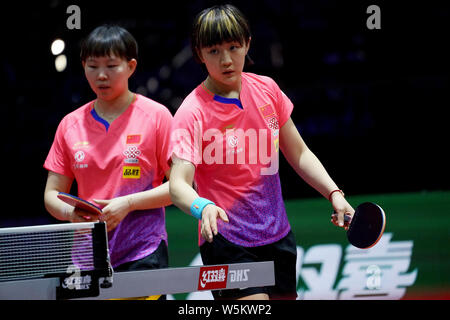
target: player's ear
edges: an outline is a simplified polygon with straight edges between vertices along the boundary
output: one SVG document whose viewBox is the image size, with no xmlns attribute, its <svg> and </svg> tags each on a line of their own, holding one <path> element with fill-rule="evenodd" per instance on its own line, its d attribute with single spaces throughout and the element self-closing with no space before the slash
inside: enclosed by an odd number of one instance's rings
<svg viewBox="0 0 450 320">
<path fill-rule="evenodd" d="M 133 58 L 134 59 L 132 59 L 127 62 L 129 70 L 130 70 L 130 75 L 133 74 L 136 69 L 137 65 L 137 60 Z"/>
<path fill-rule="evenodd" d="M 248 53 L 250 46 L 251 38 L 250 36 L 245 44 L 245 66 L 249 67 L 254 65 L 254 61 L 252 60 L 248 54 Z"/>
<path fill-rule="evenodd" d="M 202 56 L 201 49 L 197 47 L 196 46 L 195 50 L 197 54 L 198 59 L 201 63 L 205 63 L 203 58 Z"/>
<path fill-rule="evenodd" d="M 247 54 L 249 50 L 251 41 L 251 37 L 249 37 L 246 43 L 246 50 L 245 54 Z"/>
</svg>

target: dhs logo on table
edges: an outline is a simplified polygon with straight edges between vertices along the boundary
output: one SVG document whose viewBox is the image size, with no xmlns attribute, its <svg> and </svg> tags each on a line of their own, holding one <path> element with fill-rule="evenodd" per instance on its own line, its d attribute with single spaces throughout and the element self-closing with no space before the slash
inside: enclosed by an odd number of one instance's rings
<svg viewBox="0 0 450 320">
<path fill-rule="evenodd" d="M 74 265 L 70 265 L 67 269 L 67 275 L 60 275 L 60 285 L 56 291 L 56 299 L 68 299 L 86 297 L 94 297 L 99 295 L 99 289 L 98 276 L 94 274 L 93 270 L 89 271 L 81 271 L 79 267 Z"/>
<path fill-rule="evenodd" d="M 72 275 L 68 277 L 63 279 L 62 286 L 62 288 L 67 289 L 74 290 L 89 290 L 91 286 L 92 279 L 90 275 L 89 274 L 82 276 L 81 273 L 79 266 L 71 265 L 67 267 L 67 273 Z"/>
<path fill-rule="evenodd" d="M 250 269 L 241 269 L 239 270 L 230 270 L 229 272 L 230 282 L 244 282 L 248 281 L 248 274 L 250 271 Z"/>
</svg>

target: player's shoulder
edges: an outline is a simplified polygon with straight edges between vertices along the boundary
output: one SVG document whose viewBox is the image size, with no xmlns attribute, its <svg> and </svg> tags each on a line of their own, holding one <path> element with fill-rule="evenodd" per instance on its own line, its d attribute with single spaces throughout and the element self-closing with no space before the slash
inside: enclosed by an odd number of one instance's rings
<svg viewBox="0 0 450 320">
<path fill-rule="evenodd" d="M 190 114 L 198 114 L 203 112 L 208 103 L 211 99 L 201 86 L 200 84 L 199 86 L 192 91 L 192 92 L 187 95 L 177 110 L 176 115 L 180 116 L 182 113 L 183 115 Z"/>
<path fill-rule="evenodd" d="M 85 119 L 87 114 L 89 114 L 91 109 L 93 105 L 93 101 L 91 101 L 77 108 L 64 116 L 59 125 L 60 129 L 66 131 L 72 127 L 84 122 Z"/>
<path fill-rule="evenodd" d="M 154 117 L 160 115 L 168 116 L 168 115 L 172 116 L 168 108 L 164 105 L 156 101 L 142 95 L 138 94 L 136 94 L 136 101 L 134 102 L 136 109 L 140 111 L 143 115 L 150 117 Z"/>
<path fill-rule="evenodd" d="M 263 75 L 255 74 L 256 73 L 242 72 L 242 77 L 249 83 L 256 86 L 263 87 L 272 88 L 277 85 L 276 83 L 271 77 Z"/>
<path fill-rule="evenodd" d="M 274 99 L 279 95 L 280 89 L 277 83 L 271 77 L 263 75 L 259 75 L 252 73 L 243 73 L 243 77 L 250 88 L 250 91 L 257 90 L 255 91 L 263 92 Z"/>
</svg>

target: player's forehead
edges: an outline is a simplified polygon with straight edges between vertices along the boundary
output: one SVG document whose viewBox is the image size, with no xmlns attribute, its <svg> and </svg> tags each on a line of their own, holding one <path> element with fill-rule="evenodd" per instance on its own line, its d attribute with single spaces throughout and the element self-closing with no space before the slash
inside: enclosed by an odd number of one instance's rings
<svg viewBox="0 0 450 320">
<path fill-rule="evenodd" d="M 103 55 L 92 55 L 87 57 L 86 60 L 88 62 L 116 62 L 124 59 L 113 53 L 109 53 L 111 54 Z"/>
<path fill-rule="evenodd" d="M 224 41 L 210 45 L 202 47 L 202 49 L 208 49 L 216 47 L 221 47 L 236 46 L 240 46 L 244 45 L 240 42 L 236 40 L 230 40 L 228 41 Z"/>
</svg>

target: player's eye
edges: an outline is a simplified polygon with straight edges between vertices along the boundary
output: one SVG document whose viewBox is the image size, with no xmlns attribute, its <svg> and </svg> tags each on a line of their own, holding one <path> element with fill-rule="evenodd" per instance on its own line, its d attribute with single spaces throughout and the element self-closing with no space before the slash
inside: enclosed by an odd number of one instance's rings
<svg viewBox="0 0 450 320">
<path fill-rule="evenodd" d="M 230 45 L 230 50 L 234 51 L 235 50 L 240 48 L 241 46 L 241 45 L 237 43 L 234 43 Z"/>
</svg>

